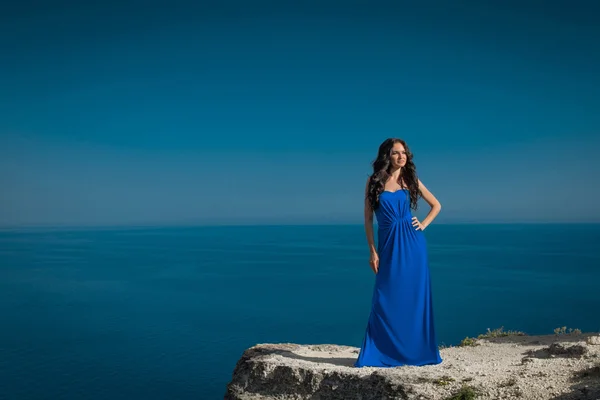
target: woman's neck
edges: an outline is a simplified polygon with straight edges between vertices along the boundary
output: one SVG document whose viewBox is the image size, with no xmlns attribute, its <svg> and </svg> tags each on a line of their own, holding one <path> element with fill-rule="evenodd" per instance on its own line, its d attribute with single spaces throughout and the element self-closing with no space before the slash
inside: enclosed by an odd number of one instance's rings
<svg viewBox="0 0 600 400">
<path fill-rule="evenodd" d="M 402 172 L 402 168 L 398 168 L 398 169 L 390 171 L 391 178 L 397 181 L 400 177 Z"/>
</svg>

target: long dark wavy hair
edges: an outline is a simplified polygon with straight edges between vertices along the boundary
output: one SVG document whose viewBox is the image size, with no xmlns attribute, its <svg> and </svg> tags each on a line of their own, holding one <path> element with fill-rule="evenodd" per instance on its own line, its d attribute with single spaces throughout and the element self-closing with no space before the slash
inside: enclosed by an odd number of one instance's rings
<svg viewBox="0 0 600 400">
<path fill-rule="evenodd" d="M 418 207 L 418 199 L 421 194 L 418 185 L 418 179 L 415 165 L 413 162 L 413 155 L 409 149 L 405 141 L 397 138 L 387 138 L 379 147 L 377 158 L 372 162 L 373 172 L 370 177 L 366 196 L 373 210 L 377 209 L 379 205 L 379 196 L 384 190 L 385 184 L 391 175 L 390 169 L 391 165 L 390 155 L 394 144 L 399 143 L 403 145 L 406 152 L 407 160 L 405 164 L 402 168 L 398 183 L 400 186 L 409 190 L 410 198 L 410 207 L 415 211 Z M 403 186 L 402 180 L 407 184 Z"/>
</svg>

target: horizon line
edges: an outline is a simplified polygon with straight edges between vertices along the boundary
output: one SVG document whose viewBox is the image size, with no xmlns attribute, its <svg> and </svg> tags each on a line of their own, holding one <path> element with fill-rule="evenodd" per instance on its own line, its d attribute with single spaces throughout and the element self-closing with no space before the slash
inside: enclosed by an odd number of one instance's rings
<svg viewBox="0 0 600 400">
<path fill-rule="evenodd" d="M 8 225 L 4 226 L 0 225 L 0 232 L 36 230 L 40 231 L 45 230 L 100 230 L 123 229 L 153 229 L 176 228 L 227 228 L 244 227 L 248 228 L 255 227 L 314 227 L 337 226 L 364 226 L 364 223 L 341 223 L 337 222 L 327 223 L 299 223 L 294 223 L 225 223 L 217 224 L 213 223 L 203 224 L 199 223 L 195 224 L 190 223 L 136 224 L 110 224 L 101 225 L 97 224 L 81 225 L 44 224 L 36 225 Z M 447 226 L 458 225 L 600 225 L 600 221 L 531 221 L 527 222 L 521 221 L 456 221 L 454 222 L 439 222 L 431 225 L 443 225 Z M 375 221 L 374 226 L 378 225 Z"/>
</svg>

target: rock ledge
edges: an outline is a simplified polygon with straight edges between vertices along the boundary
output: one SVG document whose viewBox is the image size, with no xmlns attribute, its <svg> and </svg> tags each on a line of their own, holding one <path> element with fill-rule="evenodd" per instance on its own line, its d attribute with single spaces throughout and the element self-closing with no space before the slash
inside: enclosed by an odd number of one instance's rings
<svg viewBox="0 0 600 400">
<path fill-rule="evenodd" d="M 444 361 L 438 365 L 416 367 L 408 366 L 392 368 L 356 368 L 352 366 L 358 355 L 359 348 L 337 345 L 260 344 L 247 349 L 235 366 L 231 382 L 227 385 L 225 400 L 322 400 L 331 399 L 348 400 L 423 399 L 440 400 L 451 399 L 459 393 L 473 391 L 477 399 L 543 399 L 564 400 L 579 399 L 600 400 L 600 344 L 600 334 L 580 334 L 573 335 L 511 336 L 475 340 L 473 346 L 443 348 L 439 351 Z"/>
</svg>

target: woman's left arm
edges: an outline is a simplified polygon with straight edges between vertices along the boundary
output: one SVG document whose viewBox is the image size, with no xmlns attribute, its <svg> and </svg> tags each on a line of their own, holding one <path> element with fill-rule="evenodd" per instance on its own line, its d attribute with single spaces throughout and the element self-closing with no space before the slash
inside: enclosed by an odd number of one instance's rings
<svg viewBox="0 0 600 400">
<path fill-rule="evenodd" d="M 441 203 L 437 199 L 426 187 L 418 178 L 418 183 L 423 199 L 430 205 L 431 209 L 430 211 L 421 223 L 423 230 L 434 220 L 441 210 Z"/>
</svg>

